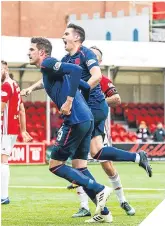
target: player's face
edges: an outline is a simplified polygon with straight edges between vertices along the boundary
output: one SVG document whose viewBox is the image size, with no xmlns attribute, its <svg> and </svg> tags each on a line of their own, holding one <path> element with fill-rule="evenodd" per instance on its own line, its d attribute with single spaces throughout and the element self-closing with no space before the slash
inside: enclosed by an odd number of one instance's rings
<svg viewBox="0 0 165 226">
<path fill-rule="evenodd" d="M 40 49 L 39 51 L 35 43 L 31 43 L 31 45 L 29 49 L 29 54 L 28 52 L 29 60 L 31 65 L 38 65 L 40 61 Z"/>
<path fill-rule="evenodd" d="M 101 64 L 102 61 L 100 53 L 98 50 L 94 49 L 91 48 L 92 52 L 93 51 L 97 58 L 99 64 Z"/>
<path fill-rule="evenodd" d="M 5 65 L 1 63 L 1 82 L 5 82 L 4 81 L 6 77 L 6 75 L 8 71 L 8 67 Z"/>
<path fill-rule="evenodd" d="M 73 31 L 75 30 L 71 28 L 67 28 L 65 31 L 63 36 L 62 37 L 65 47 L 65 50 L 69 52 L 70 51 L 75 47 L 75 43 L 78 39 L 78 35 Z"/>
</svg>

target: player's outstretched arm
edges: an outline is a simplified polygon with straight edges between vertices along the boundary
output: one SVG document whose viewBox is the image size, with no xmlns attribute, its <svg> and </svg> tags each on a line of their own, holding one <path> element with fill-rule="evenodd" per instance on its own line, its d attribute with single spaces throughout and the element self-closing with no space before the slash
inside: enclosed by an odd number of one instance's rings
<svg viewBox="0 0 165 226">
<path fill-rule="evenodd" d="M 34 91 L 39 90 L 44 88 L 43 84 L 43 80 L 42 79 L 40 80 L 31 86 L 25 89 L 21 90 L 21 96 L 26 96 L 30 95 L 32 91 Z"/>
<path fill-rule="evenodd" d="M 121 104 L 121 99 L 119 94 L 114 94 L 113 96 L 109 97 L 106 98 L 106 101 L 109 107 L 115 107 Z"/>
<path fill-rule="evenodd" d="M 19 117 L 20 123 L 20 128 L 21 134 L 23 138 L 24 143 L 25 142 L 28 142 L 32 140 L 33 139 L 26 130 L 26 115 L 24 105 L 22 102 L 20 105 Z"/>
<path fill-rule="evenodd" d="M 105 76 L 103 76 L 101 81 L 100 83 L 102 91 L 105 95 L 107 103 L 108 103 L 109 107 L 115 107 L 119 105 L 120 103 L 121 105 L 121 100 L 120 95 L 119 95 L 117 90 L 115 86 L 113 85 L 111 80 Z"/>
</svg>

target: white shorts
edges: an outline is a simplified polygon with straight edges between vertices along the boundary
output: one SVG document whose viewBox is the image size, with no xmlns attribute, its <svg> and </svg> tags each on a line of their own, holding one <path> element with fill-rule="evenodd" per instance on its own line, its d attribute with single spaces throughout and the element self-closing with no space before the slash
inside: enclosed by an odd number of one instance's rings
<svg viewBox="0 0 165 226">
<path fill-rule="evenodd" d="M 10 156 L 10 155 L 15 144 L 16 143 L 17 135 L 1 135 L 1 154 L 4 154 Z"/>
</svg>

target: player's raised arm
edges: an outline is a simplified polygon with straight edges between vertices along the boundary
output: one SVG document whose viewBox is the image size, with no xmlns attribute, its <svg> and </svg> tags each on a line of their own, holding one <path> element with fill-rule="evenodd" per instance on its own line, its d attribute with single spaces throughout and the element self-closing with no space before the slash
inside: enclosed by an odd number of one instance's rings
<svg viewBox="0 0 165 226">
<path fill-rule="evenodd" d="M 99 84 L 102 78 L 101 69 L 100 69 L 98 61 L 95 54 L 91 51 L 93 50 L 88 50 L 88 51 L 85 58 L 86 58 L 86 64 L 90 72 L 91 76 L 91 77 L 88 81 L 89 86 L 90 84 L 91 89 L 92 89 Z"/>
<path fill-rule="evenodd" d="M 34 91 L 39 90 L 44 88 L 43 84 L 43 80 L 41 78 L 39 81 L 35 83 L 31 86 L 25 89 L 21 90 L 21 96 L 26 96 L 30 95 L 32 91 Z"/>
<path fill-rule="evenodd" d="M 23 138 L 24 143 L 25 142 L 28 142 L 32 140 L 32 138 L 26 130 L 26 115 L 24 105 L 22 102 L 20 105 L 19 117 L 20 125 L 20 131 Z"/>
<path fill-rule="evenodd" d="M 106 102 L 107 102 L 109 107 L 115 107 L 121 104 L 121 99 L 119 94 L 113 94 L 115 95 L 106 98 Z"/>
</svg>

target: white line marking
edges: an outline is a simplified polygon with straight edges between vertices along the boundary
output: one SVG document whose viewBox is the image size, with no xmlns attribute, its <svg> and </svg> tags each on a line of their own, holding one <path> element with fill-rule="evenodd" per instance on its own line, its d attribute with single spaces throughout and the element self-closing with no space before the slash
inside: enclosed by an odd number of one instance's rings
<svg viewBox="0 0 165 226">
<path fill-rule="evenodd" d="M 164 200 L 149 214 L 139 226 L 156 226 L 154 225 L 164 226 L 165 224 L 165 216 L 164 212 L 165 208 L 165 200 Z"/>
<path fill-rule="evenodd" d="M 19 186 L 15 185 L 17 186 L 10 186 L 8 187 L 15 188 L 26 188 L 41 189 L 39 188 L 44 189 L 66 189 L 66 187 L 64 186 L 30 186 L 32 185 L 28 186 Z M 165 191 L 165 189 L 157 188 L 159 189 L 155 188 L 124 188 L 124 190 L 143 191 Z"/>
</svg>

